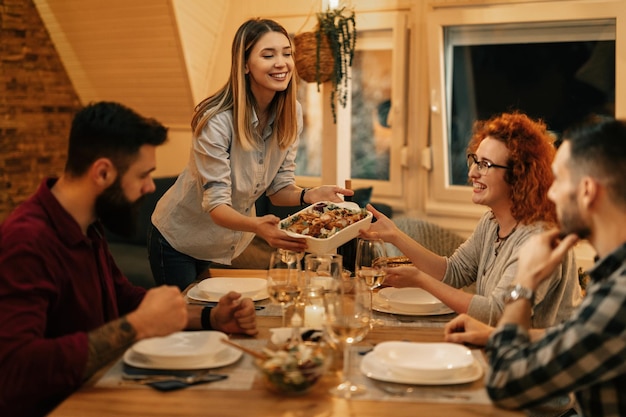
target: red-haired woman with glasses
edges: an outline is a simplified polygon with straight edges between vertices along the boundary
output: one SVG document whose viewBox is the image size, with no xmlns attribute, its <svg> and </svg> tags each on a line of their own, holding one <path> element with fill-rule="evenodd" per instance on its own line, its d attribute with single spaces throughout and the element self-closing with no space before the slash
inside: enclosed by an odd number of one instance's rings
<svg viewBox="0 0 626 417">
<path fill-rule="evenodd" d="M 553 178 L 551 164 L 555 154 L 553 138 L 542 121 L 535 121 L 522 113 L 503 113 L 488 120 L 476 122 L 468 148 L 469 181 L 473 189 L 472 202 L 490 208 L 481 218 L 474 232 L 449 258 L 440 256 L 430 251 L 404 233 L 388 218 L 369 206 L 377 220 L 368 231 L 361 232 L 364 237 L 378 237 L 394 245 L 410 258 L 414 266 L 407 266 L 389 269 L 385 283 L 396 287 L 422 287 L 458 313 L 465 313 L 493 326 L 500 317 L 507 299 L 514 297 L 529 297 L 534 301 L 532 326 L 540 329 L 564 321 L 580 302 L 582 296 L 573 251 L 569 253 L 552 277 L 534 293 L 529 293 L 522 288 L 514 288 L 511 283 L 516 274 L 519 247 L 531 236 L 555 224 L 556 218 L 555 206 L 546 197 Z M 461 289 L 475 284 L 475 290 L 471 292 Z"/>
</svg>

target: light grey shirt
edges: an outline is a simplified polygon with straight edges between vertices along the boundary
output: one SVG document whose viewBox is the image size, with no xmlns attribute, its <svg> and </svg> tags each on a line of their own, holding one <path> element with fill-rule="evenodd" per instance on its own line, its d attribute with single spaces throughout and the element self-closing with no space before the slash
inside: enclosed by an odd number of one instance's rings
<svg viewBox="0 0 626 417">
<path fill-rule="evenodd" d="M 459 288 L 475 283 L 476 292 L 469 305 L 468 314 L 490 325 L 495 325 L 501 316 L 504 308 L 504 299 L 508 292 L 507 288 L 511 283 L 517 273 L 519 249 L 530 236 L 545 230 L 545 224 L 520 225 L 505 241 L 496 242 L 498 225 L 490 210 L 483 215 L 472 235 L 447 260 L 447 269 L 442 282 L 454 287 Z M 545 280 L 536 291 L 531 325 L 536 328 L 545 328 L 562 322 L 567 319 L 582 300 L 582 295 L 573 250 L 570 250 L 562 262 L 549 279 Z M 498 255 L 494 254 L 499 244 Z"/>
<path fill-rule="evenodd" d="M 253 233 L 227 229 L 214 223 L 209 213 L 219 205 L 226 204 L 245 216 L 255 216 L 255 201 L 264 193 L 270 195 L 295 182 L 295 162 L 298 140 L 286 150 L 281 150 L 276 140 L 271 138 L 274 116 L 272 116 L 255 149 L 250 151 L 244 150 L 234 138 L 232 111 L 224 111 L 210 119 L 198 137 L 193 140 L 189 162 L 174 184 L 159 201 L 152 216 L 152 222 L 173 248 L 196 259 L 228 264 L 242 252 L 254 237 Z M 298 139 L 302 129 L 302 110 L 298 102 L 297 113 Z M 252 123 L 256 126 L 259 122 L 255 115 Z"/>
</svg>

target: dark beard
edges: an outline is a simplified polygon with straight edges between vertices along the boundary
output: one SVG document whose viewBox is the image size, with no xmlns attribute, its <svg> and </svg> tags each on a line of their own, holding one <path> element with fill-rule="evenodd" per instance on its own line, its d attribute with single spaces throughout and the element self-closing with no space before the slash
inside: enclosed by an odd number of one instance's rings
<svg viewBox="0 0 626 417">
<path fill-rule="evenodd" d="M 129 238 L 136 232 L 138 215 L 145 196 L 143 196 L 134 202 L 129 201 L 125 196 L 118 178 L 114 183 L 101 194 L 96 200 L 95 209 L 97 216 L 106 229 L 122 237 Z"/>
<path fill-rule="evenodd" d="M 565 236 L 572 233 L 576 235 L 581 239 L 585 239 L 589 237 L 591 233 L 590 227 L 586 225 L 579 213 L 575 194 L 572 193 L 567 206 L 561 213 L 559 220 L 561 231 L 561 236 Z"/>
</svg>

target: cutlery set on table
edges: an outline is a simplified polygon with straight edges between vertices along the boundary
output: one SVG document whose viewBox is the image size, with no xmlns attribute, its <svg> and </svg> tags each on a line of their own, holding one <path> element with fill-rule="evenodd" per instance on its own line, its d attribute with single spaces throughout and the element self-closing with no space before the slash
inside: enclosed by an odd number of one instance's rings
<svg viewBox="0 0 626 417">
<path fill-rule="evenodd" d="M 231 364 L 240 359 L 242 352 L 224 344 L 220 341 L 229 337 L 225 334 L 217 331 L 194 331 L 192 332 L 178 332 L 168 336 L 145 339 L 136 343 L 126 351 L 123 357 L 123 368 L 122 379 L 127 382 L 133 382 L 151 386 L 160 390 L 173 390 L 196 384 L 218 381 L 226 379 L 228 375 L 210 372 L 213 369 Z"/>
<path fill-rule="evenodd" d="M 125 364 L 123 368 L 122 380 L 132 382 L 144 385 L 149 385 L 161 391 L 168 391 L 183 388 L 192 385 L 211 382 L 220 381 L 229 377 L 225 374 L 215 373 L 211 370 L 191 371 L 161 370 L 152 370 L 133 367 Z"/>
<path fill-rule="evenodd" d="M 126 383 L 133 383 L 150 386 L 160 390 L 174 390 L 197 384 L 220 381 L 229 377 L 225 373 L 214 372 L 215 369 L 231 365 L 240 359 L 242 355 L 241 350 L 221 342 L 228 339 L 227 334 L 217 331 L 180 331 L 165 337 L 150 338 L 137 342 L 124 353 L 123 360 L 122 380 Z M 203 280 L 189 289 L 187 293 L 188 303 L 214 306 L 222 296 L 232 290 L 258 301 L 268 298 L 265 278 L 228 278 L 217 277 Z M 258 311 L 265 306 L 256 306 Z"/>
</svg>

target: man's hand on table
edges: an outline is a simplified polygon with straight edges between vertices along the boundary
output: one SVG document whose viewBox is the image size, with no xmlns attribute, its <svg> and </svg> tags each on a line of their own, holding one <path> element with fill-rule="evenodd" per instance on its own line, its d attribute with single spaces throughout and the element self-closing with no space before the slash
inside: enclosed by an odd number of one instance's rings
<svg viewBox="0 0 626 417">
<path fill-rule="evenodd" d="M 184 329 L 202 329 L 200 317 L 203 307 L 187 304 L 179 289 L 173 286 L 162 286 L 148 290 L 137 310 L 127 315 L 127 319 L 136 332 L 136 341 L 148 337 L 165 336 Z M 256 313 L 254 304 L 250 298 L 241 298 L 241 294 L 232 291 L 222 297 L 210 313 L 211 328 L 227 333 L 241 333 L 253 336 L 258 333 L 256 319 Z"/>
<path fill-rule="evenodd" d="M 188 320 L 187 305 L 177 286 L 163 286 L 153 288 L 147 291 L 138 308 L 127 315 L 127 320 L 133 327 L 136 333 L 136 339 L 139 340 L 150 337 L 165 336 L 177 331 L 183 330 Z"/>
<path fill-rule="evenodd" d="M 492 327 L 471 317 L 466 314 L 461 314 L 447 323 L 444 329 L 444 333 L 445 341 L 462 344 L 468 344 L 483 347 L 487 344 L 489 337 L 495 329 Z"/>
<path fill-rule="evenodd" d="M 253 301 L 249 298 L 241 298 L 241 294 L 232 291 L 221 297 L 216 307 L 211 310 L 211 324 L 214 329 L 222 331 L 226 333 L 241 333 L 249 335 L 255 335 L 258 333 L 256 319 L 256 311 Z"/>
</svg>

